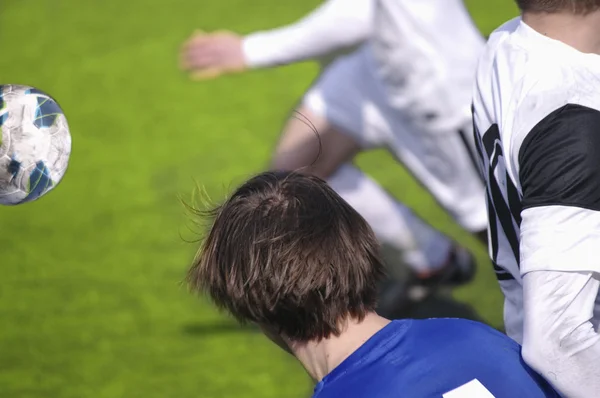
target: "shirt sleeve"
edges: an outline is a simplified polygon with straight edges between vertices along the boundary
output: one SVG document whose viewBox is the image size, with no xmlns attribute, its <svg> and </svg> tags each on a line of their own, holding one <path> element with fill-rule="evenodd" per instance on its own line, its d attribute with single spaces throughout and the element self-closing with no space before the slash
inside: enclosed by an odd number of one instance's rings
<svg viewBox="0 0 600 398">
<path fill-rule="evenodd" d="M 600 243 L 600 111 L 578 105 L 566 105 L 547 116 L 532 129 L 523 141 L 518 154 L 519 176 L 522 192 L 522 204 L 520 232 L 520 259 L 521 275 L 533 271 L 563 271 L 600 273 L 600 258 L 597 254 Z"/>
<path fill-rule="evenodd" d="M 593 317 L 595 303 L 600 284 L 600 280 L 590 272 L 533 271 L 523 277 L 525 324 L 524 322 L 523 358 L 530 366 L 538 372 L 566 397 L 575 398 L 584 398 L 596 396 L 600 390 L 600 336 L 595 330 L 591 321 Z"/>
<path fill-rule="evenodd" d="M 294 24 L 272 30 L 253 33 L 245 37 L 243 43 L 243 49 L 247 64 L 252 68 L 261 68 L 287 64 L 318 57 L 329 53 L 335 50 L 355 45 L 369 37 L 371 30 L 374 5 L 374 0 L 328 0 L 310 14 Z"/>
<path fill-rule="evenodd" d="M 578 105 L 568 104 L 552 112 L 535 126 L 524 139 L 518 154 L 519 176 L 522 192 L 522 206 L 520 232 L 520 271 L 523 278 L 524 325 L 523 356 L 526 362 L 542 375 L 566 396 L 575 398 L 596 396 L 600 388 L 600 337 L 593 324 L 594 308 L 600 284 L 600 258 L 597 254 L 600 246 L 600 111 Z"/>
</svg>

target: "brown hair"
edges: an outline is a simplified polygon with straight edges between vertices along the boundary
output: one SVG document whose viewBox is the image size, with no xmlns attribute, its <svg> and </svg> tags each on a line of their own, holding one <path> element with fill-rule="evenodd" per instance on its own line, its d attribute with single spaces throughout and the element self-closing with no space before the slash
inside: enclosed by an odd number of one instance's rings
<svg viewBox="0 0 600 398">
<path fill-rule="evenodd" d="M 563 11 L 570 11 L 577 14 L 587 14 L 600 8 L 600 0 L 517 0 L 516 2 L 522 11 L 533 12 L 545 12 L 549 13 Z"/>
<path fill-rule="evenodd" d="M 350 317 L 361 320 L 376 307 L 377 282 L 385 271 L 379 256 L 379 246 L 371 229 L 362 217 L 321 179 L 294 172 L 265 172 L 252 178 L 238 188 L 228 200 L 212 212 L 213 224 L 196 257 L 187 278 L 193 290 L 207 293 L 219 308 L 227 310 L 241 322 L 253 322 L 266 326 L 295 341 L 318 340 L 340 334 L 343 321 Z"/>
</svg>

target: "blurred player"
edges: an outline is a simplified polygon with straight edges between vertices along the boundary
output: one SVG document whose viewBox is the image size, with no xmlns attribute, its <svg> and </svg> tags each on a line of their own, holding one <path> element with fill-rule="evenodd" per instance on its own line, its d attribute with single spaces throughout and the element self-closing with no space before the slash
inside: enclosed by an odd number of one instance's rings
<svg viewBox="0 0 600 398">
<path fill-rule="evenodd" d="M 330 0 L 296 24 L 269 31 L 254 33 L 244 37 L 228 32 L 195 35 L 184 45 L 181 64 L 196 77 L 203 78 L 254 68 L 262 68 L 317 58 L 330 60 L 339 50 L 351 48 L 370 38 L 374 39 L 349 55 L 338 57 L 325 68 L 320 78 L 306 94 L 297 110 L 303 117 L 290 119 L 277 146 L 271 168 L 278 170 L 295 170 L 311 165 L 319 154 L 319 143 L 310 124 L 318 130 L 323 147 L 321 157 L 308 171 L 327 180 L 336 191 L 367 219 L 380 240 L 403 254 L 403 262 L 415 270 L 419 284 L 432 286 L 440 282 L 461 283 L 471 279 L 475 262 L 469 253 L 415 216 L 411 210 L 391 197 L 386 191 L 351 163 L 357 152 L 377 147 L 385 147 L 406 166 L 463 227 L 483 237 L 487 221 L 483 185 L 474 164 L 470 107 L 472 80 L 478 54 L 484 42 L 460 0 L 386 1 L 362 0 Z"/>
<path fill-rule="evenodd" d="M 493 33 L 479 65 L 474 100 L 474 115 L 480 153 L 488 186 L 490 254 L 501 286 L 505 294 L 505 322 L 507 334 L 523 344 L 523 357 L 568 398 L 600 397 L 600 335 L 597 330 L 600 313 L 594 310 L 600 283 L 600 260 L 597 253 L 600 243 L 600 0 L 517 0 L 523 16 L 506 23 Z"/>
<path fill-rule="evenodd" d="M 208 293 L 217 306 L 228 311 L 241 322 L 255 323 L 269 338 L 298 359 L 317 384 L 313 397 L 426 398 L 524 398 L 558 397 L 550 385 L 521 362 L 519 345 L 506 336 L 483 324 L 457 319 L 404 320 L 392 322 L 375 314 L 376 284 L 384 269 L 380 260 L 376 238 L 366 221 L 322 179 L 293 172 L 266 172 L 252 178 L 237 189 L 223 205 L 214 210 L 212 226 L 188 274 L 188 280 L 195 291 Z"/>
</svg>

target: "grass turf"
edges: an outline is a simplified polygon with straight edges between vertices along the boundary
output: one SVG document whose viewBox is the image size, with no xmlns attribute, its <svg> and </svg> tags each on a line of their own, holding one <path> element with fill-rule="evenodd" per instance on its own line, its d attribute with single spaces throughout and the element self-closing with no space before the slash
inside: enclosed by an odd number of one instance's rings
<svg viewBox="0 0 600 398">
<path fill-rule="evenodd" d="M 214 311 L 208 303 L 189 296 L 180 283 L 195 247 L 180 238 L 195 238 L 186 227 L 186 217 L 176 196 L 190 194 L 196 180 L 215 199 L 253 172 L 264 168 L 285 115 L 315 75 L 317 68 L 310 63 L 194 84 L 177 71 L 177 50 L 182 40 L 197 27 L 209 30 L 227 27 L 242 32 L 291 22 L 318 3 L 269 0 L 216 2 L 133 0 L 76 1 L 8 0 L 0 4 L 0 35 L 4 38 L 0 60 L 0 83 L 30 84 L 55 95 L 68 115 L 73 137 L 73 152 L 69 172 L 57 190 L 39 202 L 0 210 L 0 396 L 13 398 L 222 397 L 308 397 L 311 384 L 298 365 L 254 331 L 240 328 Z M 385 185 L 435 225 L 474 248 L 482 260 L 477 282 L 454 293 L 459 302 L 472 305 L 484 321 L 496 326 L 501 324 L 501 297 L 483 250 L 469 237 L 458 229 L 422 190 L 385 153 L 377 152 L 361 156 L 359 162 Z M 510 0 L 470 1 L 469 6 L 485 34 L 517 12 Z"/>
</svg>

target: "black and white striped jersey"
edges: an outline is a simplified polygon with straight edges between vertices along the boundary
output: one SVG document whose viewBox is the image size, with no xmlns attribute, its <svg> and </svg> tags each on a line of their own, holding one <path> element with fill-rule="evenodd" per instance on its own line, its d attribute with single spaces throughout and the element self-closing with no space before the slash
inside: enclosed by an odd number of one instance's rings
<svg viewBox="0 0 600 398">
<path fill-rule="evenodd" d="M 503 25 L 492 34 L 478 66 L 473 102 L 475 133 L 484 176 L 487 186 L 490 256 L 505 296 L 505 325 L 508 334 L 521 343 L 523 335 L 523 300 L 522 277 L 532 271 L 600 272 L 600 115 L 600 55 L 582 53 L 563 43 L 544 36 L 516 18 Z"/>
</svg>

